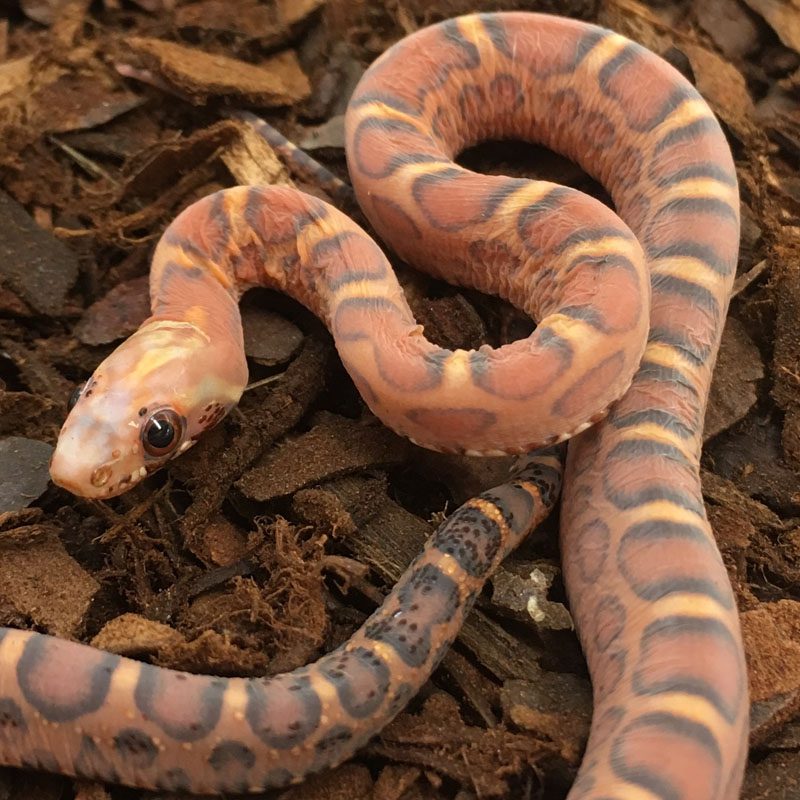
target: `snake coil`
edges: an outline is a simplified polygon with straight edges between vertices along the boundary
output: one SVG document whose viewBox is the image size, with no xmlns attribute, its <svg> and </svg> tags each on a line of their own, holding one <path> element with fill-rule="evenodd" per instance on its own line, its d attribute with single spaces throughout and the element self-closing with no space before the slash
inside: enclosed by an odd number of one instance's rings
<svg viewBox="0 0 800 800">
<path fill-rule="evenodd" d="M 169 226 L 157 248 L 151 273 L 152 317 L 95 371 L 78 396 L 61 433 L 50 470 L 55 481 L 80 495 L 103 498 L 119 494 L 187 448 L 236 403 L 247 379 L 237 299 L 251 285 L 276 287 L 303 301 L 329 325 L 345 364 L 368 405 L 388 425 L 428 447 L 461 452 L 523 452 L 573 436 L 565 472 L 561 536 L 565 580 L 593 682 L 595 708 L 591 736 L 570 800 L 731 800 L 738 796 L 746 750 L 748 714 L 745 669 L 734 597 L 705 515 L 698 470 L 704 410 L 737 258 L 739 214 L 736 174 L 725 138 L 711 111 L 694 89 L 661 59 L 617 34 L 579 22 L 533 13 L 464 16 L 420 31 L 392 47 L 364 74 L 347 112 L 347 155 L 354 188 L 371 223 L 400 256 L 443 279 L 500 295 L 533 315 L 539 323 L 531 337 L 496 350 L 445 351 L 423 338 L 383 253 L 362 230 L 332 207 L 288 188 L 240 187 L 217 193 L 189 207 Z M 174 672 L 30 632 L 0 629 L 0 762 L 145 787 L 208 793 L 280 787 L 349 757 L 403 707 L 435 668 L 492 569 L 551 508 L 560 481 L 559 460 L 546 450 L 522 460 L 514 478 L 461 507 L 436 534 L 374 615 L 342 647 L 309 666 L 267 679 L 225 679 Z M 534 140 L 568 156 L 607 187 L 619 214 L 578 192 L 545 182 L 477 175 L 453 163 L 455 153 L 486 138 Z"/>
</svg>

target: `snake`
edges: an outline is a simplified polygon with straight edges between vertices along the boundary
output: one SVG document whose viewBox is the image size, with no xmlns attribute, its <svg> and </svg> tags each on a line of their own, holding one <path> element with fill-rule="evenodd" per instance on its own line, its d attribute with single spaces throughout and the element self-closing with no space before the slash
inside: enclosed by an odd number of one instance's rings
<svg viewBox="0 0 800 800">
<path fill-rule="evenodd" d="M 347 167 L 359 202 L 374 230 L 401 259 L 447 282 L 502 297 L 531 316 L 537 324 L 530 336 L 493 349 L 446 350 L 425 339 L 382 249 L 354 221 L 319 198 L 282 186 L 236 186 L 190 204 L 167 228 L 155 249 L 150 276 L 152 314 L 76 391 L 50 463 L 52 481 L 79 496 L 101 500 L 116 496 L 185 451 L 237 403 L 248 380 L 237 301 L 247 289 L 260 285 L 286 292 L 313 311 L 329 328 L 343 363 L 369 409 L 391 429 L 430 449 L 474 455 L 516 454 L 519 462 L 507 482 L 463 504 L 434 534 L 383 603 L 348 641 L 313 664 L 267 678 L 214 677 L 165 669 L 35 632 L 0 628 L 0 762 L 144 788 L 202 793 L 247 792 L 288 785 L 349 758 L 408 704 L 441 659 L 492 571 L 553 507 L 562 478 L 558 443 L 569 439 L 561 499 L 560 539 L 565 587 L 592 681 L 594 710 L 585 752 L 569 800 L 731 800 L 739 795 L 747 749 L 748 701 L 745 664 L 734 595 L 705 513 L 699 473 L 704 411 L 738 257 L 739 209 L 736 169 L 724 133 L 709 106 L 682 75 L 653 52 L 616 33 L 581 21 L 521 11 L 461 16 L 419 30 L 386 50 L 361 77 L 345 117 Z M 522 140 L 545 146 L 574 161 L 607 190 L 612 206 L 556 183 L 474 173 L 454 161 L 461 151 L 483 140 Z"/>
</svg>

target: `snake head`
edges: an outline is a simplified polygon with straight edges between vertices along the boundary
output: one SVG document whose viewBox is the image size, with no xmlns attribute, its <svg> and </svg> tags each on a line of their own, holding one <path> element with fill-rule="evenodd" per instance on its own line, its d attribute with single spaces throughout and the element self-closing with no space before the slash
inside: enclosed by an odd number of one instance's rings
<svg viewBox="0 0 800 800">
<path fill-rule="evenodd" d="M 203 432 L 217 424 L 239 400 L 247 379 L 247 367 L 243 356 L 235 357 L 229 348 L 215 347 L 203 331 L 189 323 L 154 320 L 147 322 L 100 364 L 88 381 L 70 397 L 70 410 L 62 428 L 51 460 L 50 471 L 53 482 L 80 496 L 98 499 L 110 498 L 126 491 L 145 477 L 190 448 Z"/>
</svg>

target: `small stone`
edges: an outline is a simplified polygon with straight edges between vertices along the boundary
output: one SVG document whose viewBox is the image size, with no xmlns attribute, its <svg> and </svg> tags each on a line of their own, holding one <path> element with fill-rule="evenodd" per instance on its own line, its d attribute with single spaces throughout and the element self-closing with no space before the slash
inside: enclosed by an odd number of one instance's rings
<svg viewBox="0 0 800 800">
<path fill-rule="evenodd" d="M 0 475 L 0 513 L 14 511 L 27 506 L 38 498 L 47 488 L 49 481 L 49 463 L 53 450 L 52 446 L 42 441 L 13 436 L 0 440 L 0 464 L 2 468 Z"/>
</svg>

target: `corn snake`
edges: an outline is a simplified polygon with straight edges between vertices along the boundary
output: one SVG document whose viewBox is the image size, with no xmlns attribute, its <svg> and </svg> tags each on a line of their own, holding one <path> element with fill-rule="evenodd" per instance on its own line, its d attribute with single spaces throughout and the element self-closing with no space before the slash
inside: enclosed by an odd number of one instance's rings
<svg viewBox="0 0 800 800">
<path fill-rule="evenodd" d="M 738 242 L 738 197 L 731 155 L 713 114 L 692 87 L 662 61 L 622 37 L 582 23 L 528 13 L 462 17 L 419 32 L 385 53 L 363 78 L 348 109 L 348 163 L 359 201 L 377 231 L 403 258 L 448 281 L 500 295 L 532 314 L 539 324 L 530 338 L 496 350 L 446 352 L 423 339 L 382 253 L 354 223 L 321 202 L 282 188 L 237 187 L 202 200 L 179 215 L 158 244 L 151 274 L 153 317 L 96 371 L 79 395 L 62 432 L 51 469 L 56 482 L 79 494 L 103 498 L 120 493 L 182 451 L 235 404 L 247 379 L 237 305 L 240 293 L 252 285 L 276 286 L 309 306 L 329 325 L 344 362 L 367 404 L 386 424 L 427 447 L 473 453 L 523 452 L 579 434 L 569 447 L 561 525 L 565 578 L 595 689 L 595 717 L 587 754 L 571 798 L 724 799 L 737 797 L 746 745 L 747 714 L 745 673 L 733 596 L 705 517 L 697 470 L 704 405 L 735 267 Z M 433 669 L 489 573 L 550 507 L 560 477 L 556 459 L 545 451 L 522 463 L 515 480 L 467 504 L 441 529 L 373 618 L 340 650 L 293 674 L 256 682 L 180 675 L 34 634 L 0 629 L 0 761 L 135 785 L 203 792 L 247 791 L 290 782 L 347 757 L 401 709 Z M 536 140 L 574 159 L 609 189 L 620 217 L 580 193 L 550 184 L 475 175 L 454 165 L 452 156 L 480 138 Z M 66 669 L 75 676 L 73 690 L 58 684 Z"/>
</svg>

